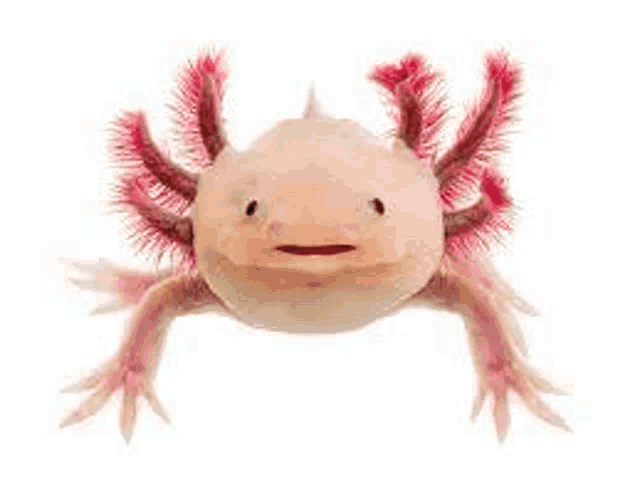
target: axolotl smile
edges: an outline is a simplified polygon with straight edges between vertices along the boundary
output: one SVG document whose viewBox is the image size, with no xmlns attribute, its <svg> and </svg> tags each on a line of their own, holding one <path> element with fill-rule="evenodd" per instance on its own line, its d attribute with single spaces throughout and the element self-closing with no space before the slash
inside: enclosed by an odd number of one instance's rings
<svg viewBox="0 0 640 480">
<path fill-rule="evenodd" d="M 278 251 L 294 255 L 337 255 L 343 253 L 352 251 L 356 249 L 356 247 L 349 245 L 332 245 L 310 246 L 288 245 L 282 245 L 275 248 Z"/>
</svg>

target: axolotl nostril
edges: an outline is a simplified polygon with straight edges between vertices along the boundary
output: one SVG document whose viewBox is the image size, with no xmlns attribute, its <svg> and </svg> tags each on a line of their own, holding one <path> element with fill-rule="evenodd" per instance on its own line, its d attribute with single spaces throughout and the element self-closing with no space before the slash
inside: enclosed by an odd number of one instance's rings
<svg viewBox="0 0 640 480">
<path fill-rule="evenodd" d="M 178 152 L 190 169 L 176 163 L 152 141 L 142 112 L 125 112 L 114 123 L 111 153 L 122 173 L 114 191 L 113 204 L 128 213 L 135 246 L 160 256 L 171 255 L 173 268 L 150 274 L 123 269 L 103 260 L 95 264 L 70 262 L 86 276 L 71 279 L 76 285 L 113 294 L 113 303 L 99 307 L 97 313 L 133 306 L 131 326 L 116 354 L 98 371 L 65 391 L 93 390 L 88 399 L 61 423 L 61 427 L 78 422 L 97 412 L 116 390 L 124 391 L 119 427 L 128 442 L 134 428 L 138 397 L 144 396 L 156 413 L 168 422 L 168 415 L 157 398 L 152 384 L 169 324 L 177 315 L 214 308 L 257 328 L 313 334 L 354 330 L 411 303 L 420 303 L 456 312 L 464 317 L 479 381 L 471 418 L 478 414 L 488 393 L 493 397 L 493 415 L 499 440 L 504 440 L 509 425 L 508 393 L 513 390 L 533 414 L 558 428 L 570 430 L 562 418 L 540 399 L 540 393 L 562 393 L 525 362 L 525 343 L 512 315 L 516 312 L 537 313 L 503 281 L 488 261 L 488 246 L 509 230 L 513 203 L 494 159 L 505 144 L 504 136 L 520 92 L 520 68 L 501 51 L 485 55 L 485 88 L 464 119 L 450 148 L 437 155 L 437 135 L 446 117 L 440 77 L 420 55 L 410 54 L 393 64 L 377 65 L 369 77 L 381 88 L 394 112 L 395 130 L 392 142 L 381 140 L 354 121 L 335 118 L 321 111 L 312 87 L 302 118 L 282 121 L 241 152 L 229 145 L 222 125 L 221 110 L 226 73 L 222 54 L 202 54 L 182 69 L 173 110 L 184 148 Z"/>
</svg>

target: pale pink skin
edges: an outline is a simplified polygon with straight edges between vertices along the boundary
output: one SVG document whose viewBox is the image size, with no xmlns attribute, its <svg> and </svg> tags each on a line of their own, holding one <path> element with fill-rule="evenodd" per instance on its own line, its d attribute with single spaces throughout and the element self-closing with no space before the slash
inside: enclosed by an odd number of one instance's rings
<svg viewBox="0 0 640 480">
<path fill-rule="evenodd" d="M 536 314 L 493 270 L 488 261 L 445 255 L 443 208 L 432 167 L 419 160 L 399 138 L 389 148 L 356 123 L 322 115 L 312 93 L 302 119 L 283 121 L 256 141 L 248 151 L 240 153 L 227 146 L 217 156 L 215 164 L 201 173 L 192 217 L 197 272 L 146 274 L 122 269 L 102 260 L 97 264 L 70 263 L 85 276 L 71 280 L 79 287 L 111 293 L 115 302 L 96 309 L 95 314 L 134 306 L 130 327 L 115 355 L 92 375 L 64 391 L 93 390 L 88 399 L 61 422 L 61 427 L 80 422 L 99 410 L 114 391 L 124 391 L 119 427 L 127 443 L 131 438 L 136 418 L 137 398 L 144 396 L 156 413 L 168 423 L 170 417 L 160 403 L 152 387 L 168 327 L 174 318 L 185 313 L 212 309 L 229 314 L 252 326 L 287 332 L 323 333 L 353 330 L 409 304 L 422 302 L 463 316 L 478 377 L 478 391 L 471 415 L 476 418 L 488 393 L 494 398 L 493 416 L 499 440 L 503 442 L 509 426 L 508 391 L 517 393 L 532 413 L 552 425 L 569 431 L 567 424 L 540 399 L 539 393 L 562 393 L 526 364 L 524 342 L 514 319 L 515 311 Z M 282 246 L 313 247 L 349 244 L 350 251 L 332 254 L 303 255 L 275 249 Z M 244 213 L 252 200 L 259 201 L 250 217 Z M 377 212 L 373 197 L 383 201 L 384 213 Z"/>
</svg>

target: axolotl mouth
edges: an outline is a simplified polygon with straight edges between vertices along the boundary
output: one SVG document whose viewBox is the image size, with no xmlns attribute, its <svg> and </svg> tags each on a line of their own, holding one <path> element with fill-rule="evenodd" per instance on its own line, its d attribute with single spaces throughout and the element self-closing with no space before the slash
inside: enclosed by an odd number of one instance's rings
<svg viewBox="0 0 640 480">
<path fill-rule="evenodd" d="M 335 245 L 305 246 L 291 245 L 282 245 L 274 248 L 279 251 L 295 255 L 334 255 L 355 250 L 356 246 L 337 244 Z"/>
</svg>

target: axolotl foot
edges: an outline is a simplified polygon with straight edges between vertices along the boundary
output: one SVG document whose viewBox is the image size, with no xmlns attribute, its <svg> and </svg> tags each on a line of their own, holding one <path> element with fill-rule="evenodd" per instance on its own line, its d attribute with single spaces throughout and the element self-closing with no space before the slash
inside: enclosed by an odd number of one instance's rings
<svg viewBox="0 0 640 480">
<path fill-rule="evenodd" d="M 499 442 L 504 442 L 510 423 L 508 397 L 510 392 L 517 394 L 530 412 L 536 417 L 557 428 L 570 432 L 572 431 L 562 417 L 551 409 L 541 398 L 542 394 L 567 394 L 564 390 L 556 387 L 526 362 L 527 351 L 523 336 L 514 317 L 517 311 L 537 315 L 535 309 L 522 300 L 499 276 L 490 270 L 490 265 L 465 264 L 458 262 L 452 264 L 447 274 L 438 274 L 419 295 L 432 302 L 433 306 L 447 308 L 462 315 L 469 337 L 472 357 L 478 379 L 477 394 L 472 406 L 471 421 L 476 419 L 488 394 L 493 397 L 493 418 Z"/>
<path fill-rule="evenodd" d="M 101 258 L 96 262 L 88 262 L 64 258 L 59 261 L 67 267 L 74 268 L 75 274 L 67 276 L 67 281 L 80 289 L 109 294 L 113 299 L 94 308 L 89 314 L 94 315 L 113 312 L 127 308 L 138 303 L 144 294 L 152 285 L 168 275 L 166 272 L 155 274 L 146 273 L 120 267 L 108 260 Z"/>
<path fill-rule="evenodd" d="M 168 423 L 170 417 L 161 405 L 152 386 L 170 323 L 177 314 L 196 310 L 211 304 L 219 305 L 218 299 L 211 292 L 202 278 L 190 275 L 169 275 L 165 278 L 117 269 L 103 262 L 98 265 L 78 265 L 91 272 L 97 270 L 87 281 L 90 288 L 121 294 L 123 301 L 136 304 L 130 320 L 129 330 L 116 354 L 104 365 L 91 375 L 77 383 L 61 390 L 67 392 L 93 391 L 89 397 L 60 423 L 60 428 L 80 422 L 97 413 L 115 392 L 122 390 L 123 396 L 120 418 L 121 433 L 128 443 L 131 439 L 135 422 L 139 397 L 144 397 L 158 416 Z M 124 286 L 132 288 L 122 290 L 122 281 Z M 153 278 L 155 283 L 146 285 Z"/>
<path fill-rule="evenodd" d="M 555 412 L 540 397 L 541 393 L 547 394 L 564 395 L 568 393 L 556 387 L 520 359 L 513 359 L 509 361 L 500 361 L 484 364 L 484 368 L 480 369 L 477 392 L 472 408 L 471 421 L 475 421 L 483 405 L 488 392 L 494 397 L 493 418 L 498 439 L 502 444 L 506 437 L 510 422 L 510 416 L 508 406 L 508 392 L 512 391 L 516 393 L 532 414 L 549 424 L 569 432 L 572 431 L 563 418 Z"/>
<path fill-rule="evenodd" d="M 132 435 L 137 413 L 137 401 L 139 397 L 144 397 L 157 415 L 167 423 L 170 421 L 167 412 L 160 403 L 152 386 L 149 373 L 141 363 L 131 359 L 125 354 L 121 354 L 111 359 L 108 363 L 86 378 L 62 390 L 65 393 L 74 393 L 92 389 L 91 395 L 83 403 L 64 419 L 60 422 L 60 428 L 81 422 L 99 411 L 115 391 L 122 390 L 123 398 L 120 414 L 120 429 L 125 441 L 129 442 Z"/>
</svg>

